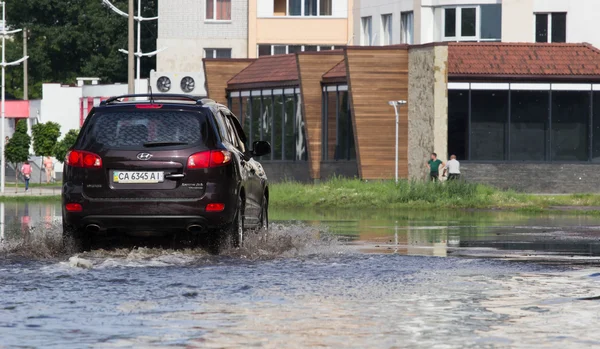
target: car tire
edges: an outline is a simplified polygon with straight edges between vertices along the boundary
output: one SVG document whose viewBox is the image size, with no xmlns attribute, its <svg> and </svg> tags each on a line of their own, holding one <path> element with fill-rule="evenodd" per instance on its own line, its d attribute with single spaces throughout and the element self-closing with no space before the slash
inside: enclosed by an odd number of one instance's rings
<svg viewBox="0 0 600 349">
<path fill-rule="evenodd" d="M 92 240 L 92 236 L 84 231 L 80 229 L 76 229 L 63 223 L 63 229 L 62 238 L 63 246 L 66 252 L 73 252 L 77 253 L 91 250 Z"/>
<path fill-rule="evenodd" d="M 258 232 L 264 232 L 264 233 L 268 232 L 269 227 L 268 208 L 268 201 L 266 195 L 264 195 L 262 200 L 261 211 L 261 215 L 259 224 L 258 228 Z"/>
<path fill-rule="evenodd" d="M 222 230 L 216 231 L 210 235 L 209 247 L 209 251 L 214 254 L 218 254 L 228 249 L 234 248 L 238 248 L 243 244 L 244 232 L 244 205 L 241 196 L 238 201 L 233 221 L 224 227 Z"/>
</svg>

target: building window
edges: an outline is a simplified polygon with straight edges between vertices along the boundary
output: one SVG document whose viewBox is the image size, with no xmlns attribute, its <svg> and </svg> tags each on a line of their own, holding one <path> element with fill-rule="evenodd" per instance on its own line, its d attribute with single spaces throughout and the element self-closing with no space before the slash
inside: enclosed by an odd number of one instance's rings
<svg viewBox="0 0 600 349">
<path fill-rule="evenodd" d="M 414 15 L 412 11 L 407 12 L 402 12 L 401 14 L 400 43 L 407 44 L 413 44 L 414 19 Z"/>
<path fill-rule="evenodd" d="M 258 46 L 258 57 L 273 55 L 278 54 L 290 54 L 300 52 L 306 52 L 327 51 L 337 49 L 341 49 L 341 46 L 323 45 L 278 45 L 262 44 Z"/>
<path fill-rule="evenodd" d="M 392 14 L 386 14 L 381 16 L 382 32 L 382 45 L 391 45 L 392 43 Z"/>
<path fill-rule="evenodd" d="M 590 91 L 588 86 L 583 86 L 579 89 L 573 86 L 566 90 L 521 90 L 517 89 L 495 90 L 448 90 L 448 149 L 450 154 L 456 154 L 459 158 L 476 161 L 519 161 L 542 162 L 600 162 L 600 92 Z"/>
<path fill-rule="evenodd" d="M 235 97 L 229 96 L 229 105 L 242 116 L 242 123 L 249 142 L 246 147 L 256 141 L 263 140 L 270 142 L 272 146 L 272 153 L 260 159 L 267 161 L 306 161 L 308 158 L 305 127 L 302 117 L 298 88 L 288 89 L 235 92 Z"/>
<path fill-rule="evenodd" d="M 350 103 L 349 102 L 349 94 L 347 90 L 347 86 L 329 86 L 324 89 L 323 96 L 323 115 L 322 119 L 323 131 L 323 145 L 322 158 L 324 161 L 331 160 L 356 160 L 356 155 Z"/>
<path fill-rule="evenodd" d="M 536 14 L 536 31 L 535 38 L 536 42 L 566 42 L 566 13 L 546 13 L 544 14 Z"/>
<path fill-rule="evenodd" d="M 331 16 L 333 12 L 333 0 L 274 0 L 274 16 Z"/>
<path fill-rule="evenodd" d="M 207 58 L 232 58 L 232 49 L 228 48 L 207 48 L 205 49 L 204 50 L 204 57 Z"/>
<path fill-rule="evenodd" d="M 493 5 L 469 6 L 465 6 L 445 8 L 443 10 L 442 38 L 446 41 L 499 41 L 501 38 L 501 4 L 491 4 Z"/>
<path fill-rule="evenodd" d="M 231 20 L 231 0 L 206 0 L 206 20 Z"/>
<path fill-rule="evenodd" d="M 372 17 L 368 16 L 369 17 L 362 17 L 361 20 L 361 45 L 365 46 L 369 46 L 372 45 Z"/>
</svg>

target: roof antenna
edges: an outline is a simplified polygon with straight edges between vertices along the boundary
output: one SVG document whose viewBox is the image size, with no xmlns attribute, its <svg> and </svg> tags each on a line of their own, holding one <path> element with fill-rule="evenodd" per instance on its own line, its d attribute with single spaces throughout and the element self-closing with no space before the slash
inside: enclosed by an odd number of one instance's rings
<svg viewBox="0 0 600 349">
<path fill-rule="evenodd" d="M 150 95 L 150 104 L 154 104 L 154 102 L 152 88 L 150 79 L 148 79 L 148 91 Z"/>
</svg>

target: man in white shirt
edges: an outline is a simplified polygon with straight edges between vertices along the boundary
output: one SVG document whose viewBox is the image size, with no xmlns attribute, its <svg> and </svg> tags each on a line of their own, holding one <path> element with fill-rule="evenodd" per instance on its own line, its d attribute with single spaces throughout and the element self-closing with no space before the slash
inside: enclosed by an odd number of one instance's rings
<svg viewBox="0 0 600 349">
<path fill-rule="evenodd" d="M 448 173 L 448 180 L 456 180 L 460 179 L 460 163 L 456 160 L 456 156 L 451 154 L 451 158 L 447 163 L 444 169 L 444 174 L 446 174 L 446 170 Z"/>
</svg>

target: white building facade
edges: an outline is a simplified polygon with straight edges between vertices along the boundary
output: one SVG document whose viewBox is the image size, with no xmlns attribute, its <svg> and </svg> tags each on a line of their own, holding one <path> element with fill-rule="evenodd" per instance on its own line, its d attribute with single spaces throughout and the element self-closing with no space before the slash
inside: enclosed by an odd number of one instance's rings
<svg viewBox="0 0 600 349">
<path fill-rule="evenodd" d="M 248 50 L 248 0 L 159 0 L 158 5 L 159 17 L 157 47 L 167 48 L 157 55 L 157 71 L 151 73 L 151 84 L 153 92 L 176 93 L 186 93 L 202 96 L 206 95 L 202 58 L 246 58 Z"/>
<path fill-rule="evenodd" d="M 357 0 L 353 9 L 355 22 L 354 45 L 422 44 L 443 41 L 468 41 L 541 42 L 587 42 L 600 48 L 600 20 L 600 1 L 596 0 L 395 0 Z"/>
</svg>

